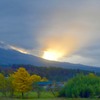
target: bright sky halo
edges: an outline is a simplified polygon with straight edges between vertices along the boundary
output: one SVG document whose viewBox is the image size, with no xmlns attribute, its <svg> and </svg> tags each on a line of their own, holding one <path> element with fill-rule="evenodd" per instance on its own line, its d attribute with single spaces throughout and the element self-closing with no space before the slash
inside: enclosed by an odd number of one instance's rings
<svg viewBox="0 0 100 100">
<path fill-rule="evenodd" d="M 44 51 L 44 53 L 42 57 L 43 58 L 47 60 L 51 60 L 56 61 L 61 57 L 61 54 L 59 52 L 55 51 Z"/>
</svg>

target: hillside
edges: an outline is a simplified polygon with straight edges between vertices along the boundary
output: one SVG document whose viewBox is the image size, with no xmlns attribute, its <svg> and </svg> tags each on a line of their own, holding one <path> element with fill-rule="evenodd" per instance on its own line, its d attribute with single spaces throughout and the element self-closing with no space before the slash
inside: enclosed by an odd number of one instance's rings
<svg viewBox="0 0 100 100">
<path fill-rule="evenodd" d="M 10 49 L 0 48 L 0 65 L 2 66 L 6 65 L 21 64 L 26 64 L 27 65 L 28 64 L 36 66 L 40 66 L 51 67 L 60 67 L 70 69 L 78 69 L 87 70 L 91 71 L 100 72 L 100 68 L 98 67 L 92 67 L 84 65 L 78 64 L 74 64 L 66 62 L 49 61 L 32 55 L 26 54 L 21 53 L 15 50 Z"/>
<path fill-rule="evenodd" d="M 100 76 L 100 73 L 96 73 L 91 71 L 82 70 L 76 69 L 66 69 L 68 68 L 64 69 L 66 68 L 51 67 L 41 67 L 30 65 L 11 65 L 13 66 L 5 67 L 0 67 L 0 73 L 2 73 L 6 76 L 10 76 L 8 75 L 14 72 L 21 67 L 25 68 L 31 75 L 34 74 L 40 75 L 42 77 L 46 77 L 48 80 L 53 81 L 66 81 L 73 77 L 74 77 L 78 74 L 85 74 L 86 75 L 90 73 L 93 73 Z"/>
</svg>

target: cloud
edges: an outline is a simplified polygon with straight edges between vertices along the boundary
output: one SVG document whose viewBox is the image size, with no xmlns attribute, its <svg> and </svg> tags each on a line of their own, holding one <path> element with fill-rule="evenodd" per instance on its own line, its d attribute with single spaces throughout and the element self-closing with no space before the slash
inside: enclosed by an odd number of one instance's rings
<svg viewBox="0 0 100 100">
<path fill-rule="evenodd" d="M 61 52 L 61 56 L 58 60 L 63 61 L 63 56 L 64 58 L 65 56 L 66 62 L 69 57 L 68 61 L 77 63 L 80 62 L 84 64 L 86 63 L 91 64 L 89 63 L 96 65 L 96 64 L 100 65 L 98 61 L 100 58 L 98 55 L 100 54 L 99 50 L 100 46 L 99 44 L 100 36 L 100 1 L 98 0 L 62 0 L 64 1 L 58 0 L 45 0 L 41 1 L 41 0 L 37 1 L 33 0 L 33 1 L 22 0 L 12 1 L 14 0 L 7 1 L 9 0 L 2 0 L 4 1 L 0 1 L 0 23 L 1 21 L 0 28 L 0 40 L 4 41 L 11 46 L 12 46 L 12 49 L 20 50 L 23 52 L 29 53 L 33 55 L 36 55 L 41 57 L 46 50 L 54 50 L 57 52 Z M 9 48 L 6 45 L 5 48 Z"/>
<path fill-rule="evenodd" d="M 2 41 L 0 41 L 0 48 L 7 49 L 8 50 L 9 49 L 17 51 L 21 53 L 25 54 L 34 55 L 32 56 L 36 55 L 34 56 L 40 56 L 41 54 L 42 52 L 43 54 L 43 51 L 32 49 L 28 49 L 20 47 L 13 45 L 8 44 Z"/>
<path fill-rule="evenodd" d="M 42 30 L 37 31 L 42 35 L 37 38 L 40 45 L 41 50 L 46 51 L 55 51 L 59 53 L 62 53 L 61 57 L 59 58 L 60 62 L 62 60 L 63 62 L 63 57 L 66 57 L 66 61 L 67 61 L 86 64 L 91 65 L 98 65 L 98 59 L 99 49 L 98 50 L 94 45 L 98 44 L 98 43 L 100 39 L 100 20 L 99 18 L 100 14 L 99 10 L 100 8 L 99 3 L 100 5 L 100 1 L 94 1 L 84 0 L 84 2 L 82 1 L 77 2 L 75 6 L 71 1 L 70 7 L 65 2 L 65 5 L 61 5 L 55 8 L 50 19 L 50 16 L 46 21 L 45 25 L 42 28 Z M 91 51 L 91 47 L 95 49 L 97 50 L 95 50 Z M 80 52 L 79 54 L 76 52 Z M 100 45 L 97 46 L 100 47 Z M 64 4 L 64 2 L 62 3 Z M 65 6 L 67 5 L 67 7 Z"/>
<path fill-rule="evenodd" d="M 0 48 L 6 49 L 10 49 L 15 50 L 22 53 L 26 54 L 30 53 L 28 51 L 22 48 L 21 48 L 7 44 L 5 42 L 1 41 L 0 42 Z"/>
</svg>

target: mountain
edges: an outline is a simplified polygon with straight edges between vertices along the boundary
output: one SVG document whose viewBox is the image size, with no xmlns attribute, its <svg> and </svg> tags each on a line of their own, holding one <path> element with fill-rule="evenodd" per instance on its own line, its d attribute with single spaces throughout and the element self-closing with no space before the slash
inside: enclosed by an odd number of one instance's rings
<svg viewBox="0 0 100 100">
<path fill-rule="evenodd" d="M 98 67 L 92 67 L 85 65 L 78 64 L 74 64 L 66 62 L 49 61 L 32 55 L 26 54 L 21 53 L 15 50 L 10 49 L 6 48 L 1 48 L 0 46 L 0 64 L 1 66 L 4 65 L 20 64 L 28 64 L 36 66 L 40 66 L 51 67 L 59 67 L 71 69 L 78 69 L 87 70 L 91 71 L 100 72 L 100 68 Z"/>
</svg>

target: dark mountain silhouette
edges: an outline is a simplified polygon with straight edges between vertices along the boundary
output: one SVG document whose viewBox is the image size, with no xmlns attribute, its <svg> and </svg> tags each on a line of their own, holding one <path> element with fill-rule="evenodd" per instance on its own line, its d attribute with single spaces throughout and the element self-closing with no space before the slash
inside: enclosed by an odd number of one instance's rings
<svg viewBox="0 0 100 100">
<path fill-rule="evenodd" d="M 93 67 L 85 65 L 78 64 L 74 64 L 66 62 L 49 61 L 32 55 L 26 54 L 21 53 L 15 50 L 4 48 L 0 48 L 0 64 L 1 66 L 4 65 L 20 64 L 24 64 L 24 65 L 26 64 L 30 64 L 35 66 L 39 66 L 52 67 L 59 67 L 71 69 L 78 69 L 87 70 L 91 71 L 100 72 L 100 68 L 98 67 Z"/>
</svg>

